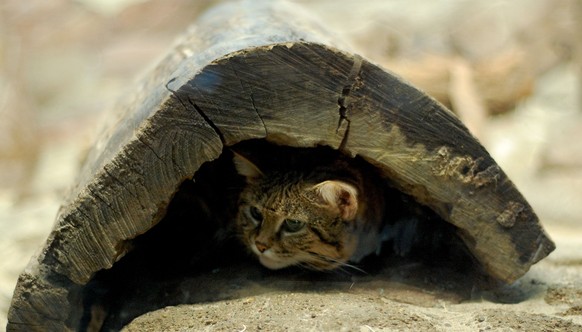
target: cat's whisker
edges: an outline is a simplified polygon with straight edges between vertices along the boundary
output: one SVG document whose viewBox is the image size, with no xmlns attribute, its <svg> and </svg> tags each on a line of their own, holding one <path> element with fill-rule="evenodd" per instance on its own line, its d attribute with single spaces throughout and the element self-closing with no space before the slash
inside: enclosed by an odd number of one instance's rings
<svg viewBox="0 0 582 332">
<path fill-rule="evenodd" d="M 356 266 L 324 255 L 313 252 L 308 251 L 308 253 L 312 259 L 315 258 L 320 262 L 337 264 L 338 266 L 335 268 L 345 272 L 349 274 L 349 269 L 357 271 L 364 274 L 368 274 L 366 271 Z M 321 268 L 310 264 L 308 260 L 306 263 L 313 269 L 314 268 L 317 270 L 321 270 Z"/>
<path fill-rule="evenodd" d="M 341 264 L 339 268 L 340 270 L 345 272 L 348 273 L 350 272 L 350 268 L 352 270 L 354 270 L 366 275 L 369 273 L 364 270 L 354 265 L 349 264 L 340 262 L 337 262 Z M 348 267 L 349 269 L 347 269 Z"/>
<path fill-rule="evenodd" d="M 304 252 L 298 259 L 299 263 L 295 265 L 311 270 L 321 271 L 326 269 L 323 268 L 315 264 L 314 261 L 319 262 L 326 264 L 329 264 L 328 260 L 323 259 L 318 255 L 314 253 L 306 252 Z"/>
<path fill-rule="evenodd" d="M 306 269 L 307 270 L 313 270 L 313 267 L 309 264 L 305 262 L 300 262 L 295 265 L 295 266 Z"/>
<path fill-rule="evenodd" d="M 351 274 L 352 270 L 354 270 L 360 273 L 365 274 L 367 275 L 368 273 L 364 270 L 360 268 L 353 265 L 347 264 L 343 265 L 338 269 L 344 272 L 349 273 Z"/>
</svg>

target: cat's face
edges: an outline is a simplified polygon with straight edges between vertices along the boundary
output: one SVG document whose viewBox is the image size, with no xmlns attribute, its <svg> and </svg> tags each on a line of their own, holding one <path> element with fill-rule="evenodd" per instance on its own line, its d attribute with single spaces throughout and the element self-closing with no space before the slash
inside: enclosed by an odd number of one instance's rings
<svg viewBox="0 0 582 332">
<path fill-rule="evenodd" d="M 239 155 L 235 155 L 235 163 L 240 174 L 247 178 L 247 185 L 241 194 L 236 224 L 239 235 L 244 243 L 258 258 L 263 265 L 272 269 L 278 269 L 293 265 L 300 265 L 320 270 L 333 269 L 347 262 L 355 250 L 358 238 L 350 231 L 357 212 L 357 191 L 353 186 L 340 181 L 330 180 L 314 184 L 303 181 L 300 176 L 291 174 L 263 173 L 252 163 Z"/>
</svg>

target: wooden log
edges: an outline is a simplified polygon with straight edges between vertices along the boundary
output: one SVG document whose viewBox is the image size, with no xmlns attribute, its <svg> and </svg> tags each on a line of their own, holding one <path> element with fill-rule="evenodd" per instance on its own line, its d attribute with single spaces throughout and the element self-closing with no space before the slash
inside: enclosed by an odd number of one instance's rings
<svg viewBox="0 0 582 332">
<path fill-rule="evenodd" d="M 235 2 L 218 8 L 203 16 L 135 92 L 110 113 L 109 120 L 89 156 L 74 189 L 59 211 L 55 226 L 41 253 L 33 258 L 18 282 L 9 313 L 8 331 L 55 330 L 76 330 L 83 318 L 84 289 L 97 272 L 110 268 L 129 251 L 131 240 L 147 232 L 162 219 L 169 203 L 182 182 L 193 177 L 203 164 L 218 158 L 223 148 L 247 140 L 261 138 L 280 144 L 299 147 L 331 146 L 351 155 L 360 155 L 383 171 L 400 189 L 430 207 L 444 219 L 458 227 L 468 248 L 492 277 L 511 283 L 526 272 L 530 266 L 550 253 L 554 246 L 545 233 L 532 209 L 491 157 L 455 116 L 434 100 L 388 72 L 349 52 L 345 46 L 298 8 L 282 3 L 254 3 Z"/>
</svg>

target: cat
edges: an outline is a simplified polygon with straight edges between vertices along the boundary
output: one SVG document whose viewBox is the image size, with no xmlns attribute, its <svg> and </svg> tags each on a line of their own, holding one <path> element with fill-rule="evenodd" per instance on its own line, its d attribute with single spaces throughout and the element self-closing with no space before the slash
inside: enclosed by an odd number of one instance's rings
<svg viewBox="0 0 582 332">
<path fill-rule="evenodd" d="M 382 231 L 386 217 L 385 192 L 380 184 L 382 180 L 374 168 L 359 159 L 345 156 L 330 148 L 306 149 L 279 148 L 262 152 L 263 165 L 259 165 L 240 153 L 233 151 L 233 160 L 237 172 L 246 179 L 246 185 L 241 192 L 235 222 L 236 233 L 243 243 L 258 259 L 262 265 L 270 269 L 279 269 L 296 265 L 318 270 L 331 270 L 357 263 L 368 255 L 379 251 L 383 239 Z"/>
</svg>

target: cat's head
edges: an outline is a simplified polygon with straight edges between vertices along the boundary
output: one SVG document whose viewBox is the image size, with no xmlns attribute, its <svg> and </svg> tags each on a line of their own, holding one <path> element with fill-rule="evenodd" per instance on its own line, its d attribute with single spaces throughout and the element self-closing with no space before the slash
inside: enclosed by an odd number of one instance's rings
<svg viewBox="0 0 582 332">
<path fill-rule="evenodd" d="M 235 153 L 234 160 L 238 172 L 246 178 L 247 185 L 241 194 L 236 222 L 238 233 L 244 243 L 258 258 L 263 265 L 272 269 L 278 269 L 293 265 L 300 265 L 319 270 L 334 269 L 346 263 L 353 253 L 357 245 L 357 238 L 353 230 L 358 211 L 358 192 L 355 186 L 344 181 L 329 179 L 322 181 L 309 181 L 304 174 L 290 171 L 284 172 L 271 171 L 263 172 L 254 164 L 245 158 Z"/>
</svg>

